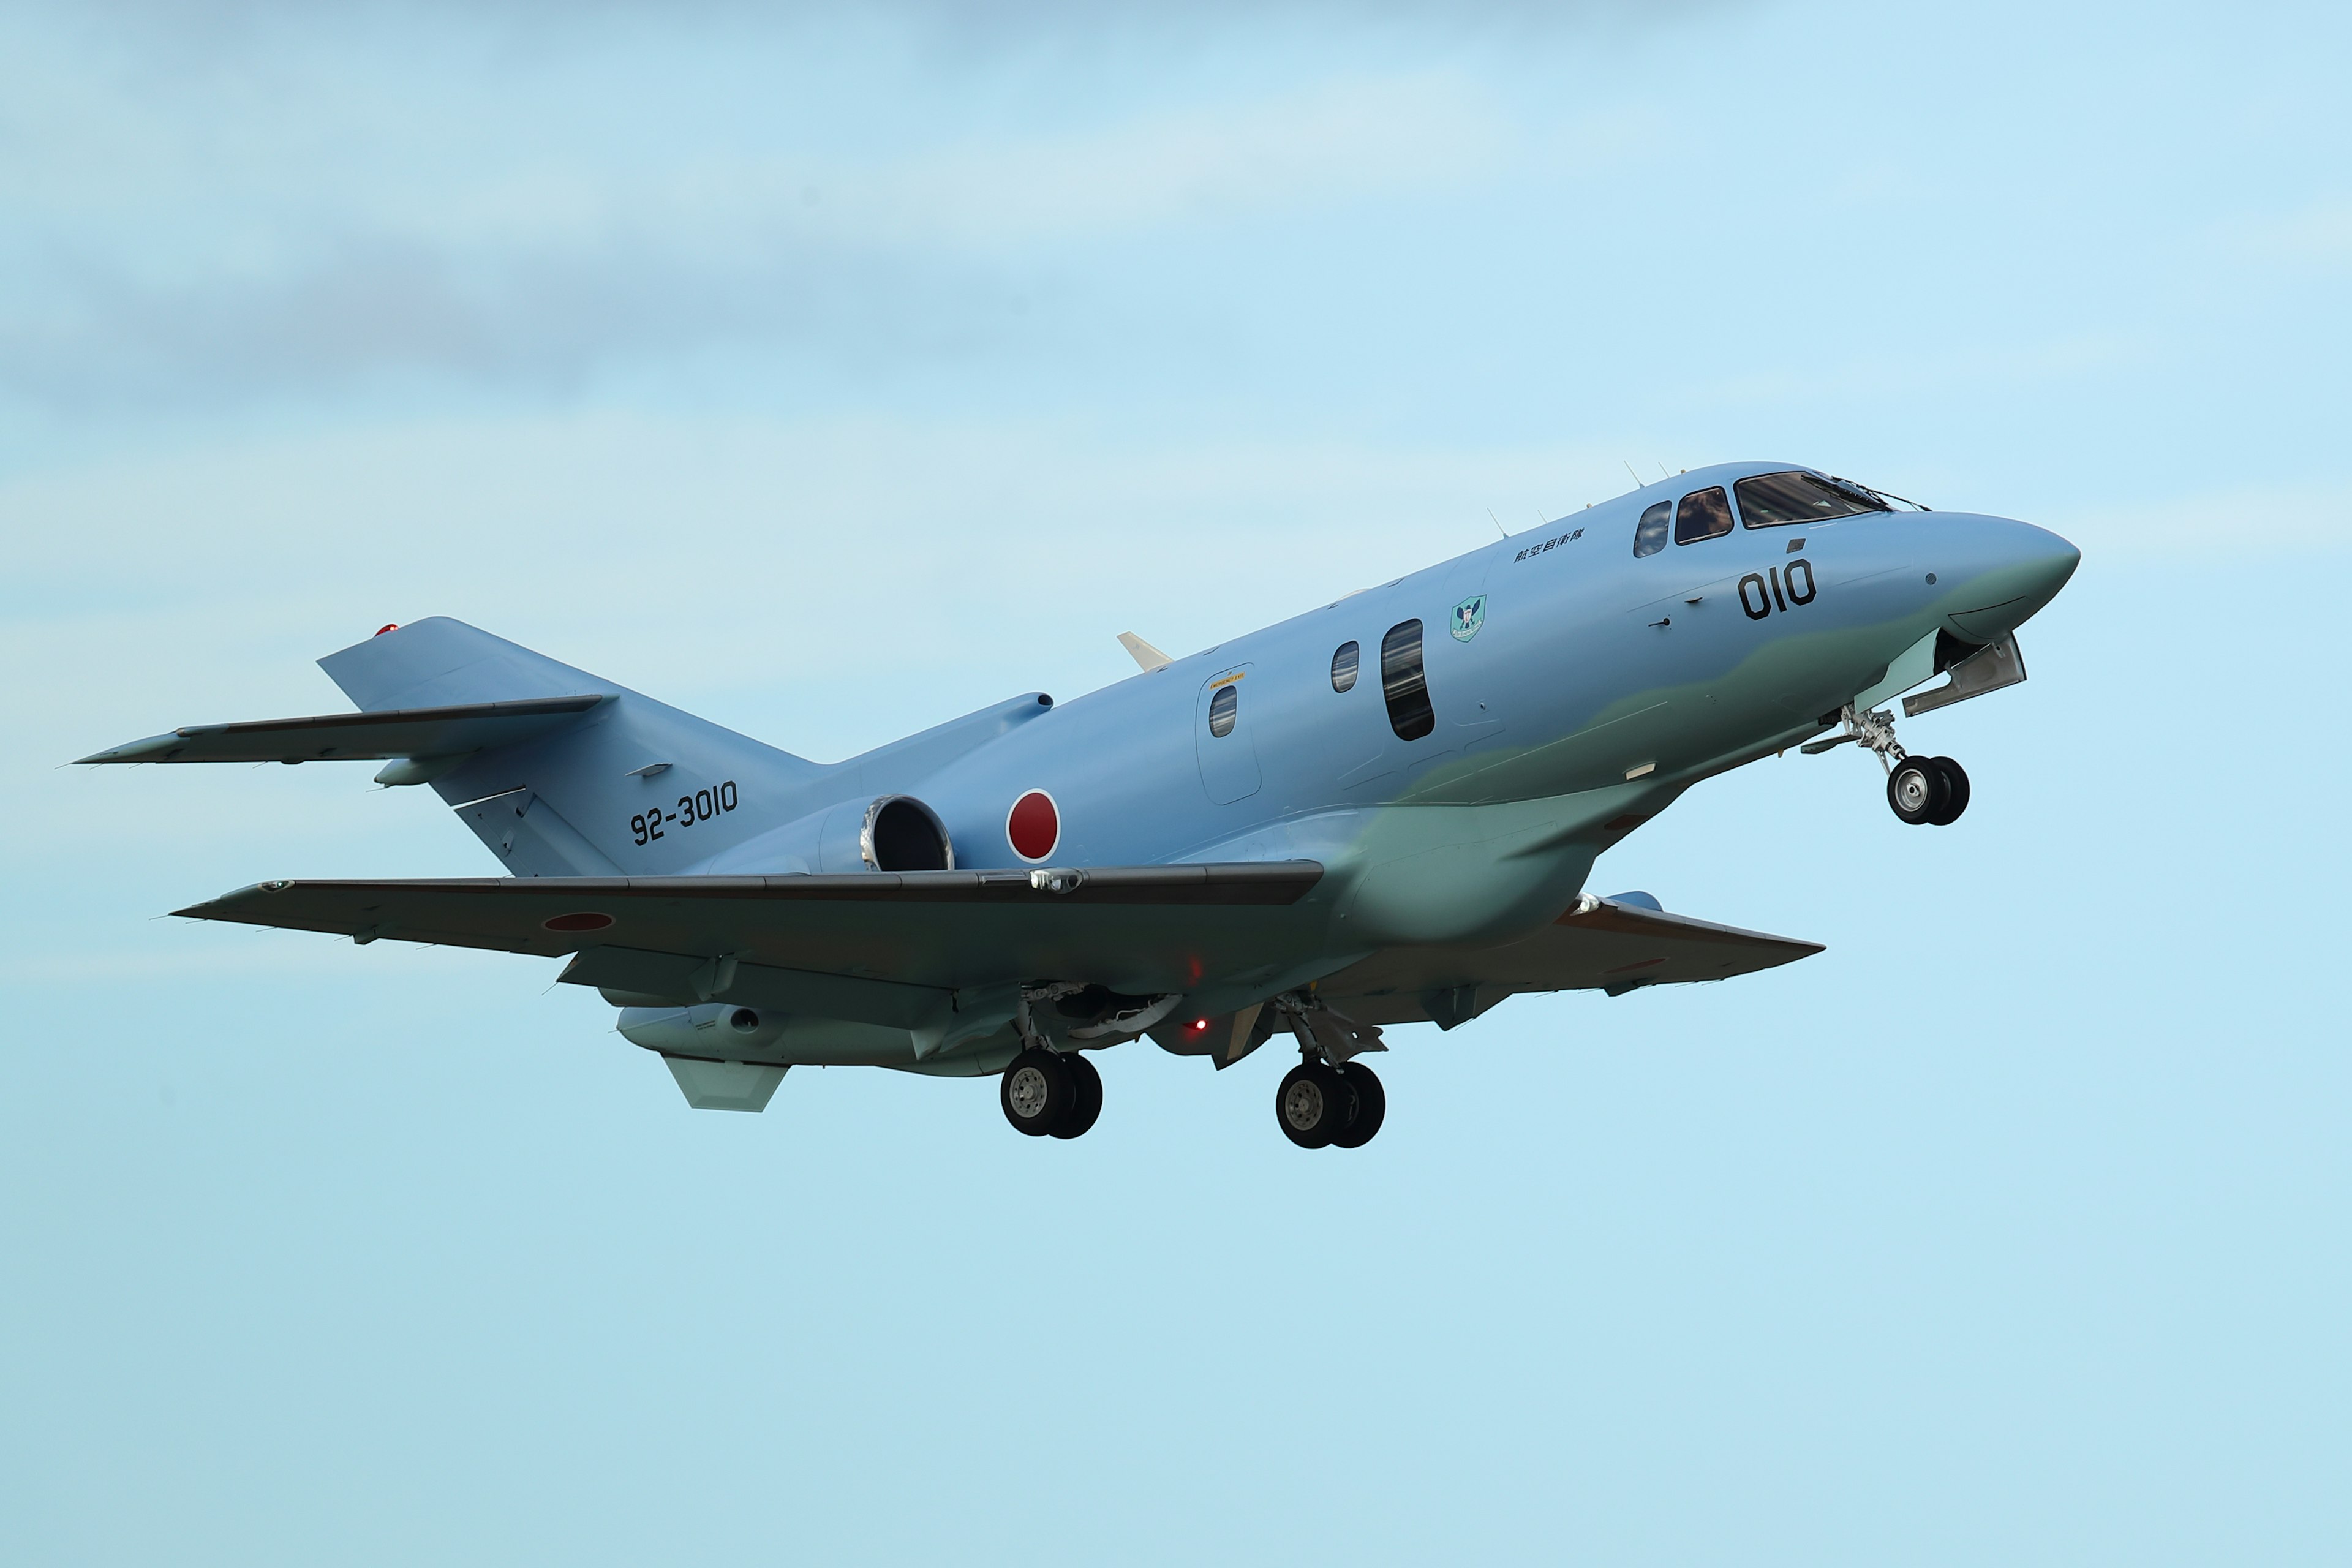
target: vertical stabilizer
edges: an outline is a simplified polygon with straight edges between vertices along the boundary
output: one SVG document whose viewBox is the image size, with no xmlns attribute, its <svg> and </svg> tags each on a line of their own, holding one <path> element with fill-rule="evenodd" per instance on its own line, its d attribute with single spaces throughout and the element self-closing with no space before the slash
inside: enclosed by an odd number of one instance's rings
<svg viewBox="0 0 2352 1568">
<path fill-rule="evenodd" d="M 514 876 L 676 874 L 779 823 L 825 768 L 455 620 L 438 617 L 395 628 L 318 661 L 362 711 L 553 697 L 597 695 L 607 699 L 576 724 L 549 737 L 487 749 L 419 772 Z"/>
</svg>

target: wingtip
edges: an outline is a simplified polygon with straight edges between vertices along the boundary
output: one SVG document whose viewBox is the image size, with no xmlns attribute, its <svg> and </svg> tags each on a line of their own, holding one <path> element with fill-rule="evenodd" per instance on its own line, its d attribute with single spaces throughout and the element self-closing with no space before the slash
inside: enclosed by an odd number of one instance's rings
<svg viewBox="0 0 2352 1568">
<path fill-rule="evenodd" d="M 128 742 L 75 760 L 75 765 L 131 763 L 163 760 L 183 743 L 183 738 L 176 731 Z"/>
<path fill-rule="evenodd" d="M 250 895 L 277 892 L 292 885 L 289 880 L 273 879 L 244 886 L 221 896 L 169 912 L 175 917 L 215 920 L 237 918 L 226 912 L 230 908 L 242 902 Z"/>
</svg>

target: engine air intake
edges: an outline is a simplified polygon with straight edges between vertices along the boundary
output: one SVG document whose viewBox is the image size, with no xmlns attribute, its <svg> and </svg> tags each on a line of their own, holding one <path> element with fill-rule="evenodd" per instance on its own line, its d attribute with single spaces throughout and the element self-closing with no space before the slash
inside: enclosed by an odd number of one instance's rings
<svg viewBox="0 0 2352 1568">
<path fill-rule="evenodd" d="M 874 869 L 890 872 L 950 870 L 954 868 L 953 848 L 943 825 L 930 808 L 912 796 L 897 795 L 879 797 L 868 807 L 859 836 L 861 858 Z"/>
</svg>

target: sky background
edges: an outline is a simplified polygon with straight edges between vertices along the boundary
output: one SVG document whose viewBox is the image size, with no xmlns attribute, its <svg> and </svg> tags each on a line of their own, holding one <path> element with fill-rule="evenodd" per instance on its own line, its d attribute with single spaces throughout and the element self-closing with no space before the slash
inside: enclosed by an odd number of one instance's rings
<svg viewBox="0 0 2352 1568">
<path fill-rule="evenodd" d="M 153 3 L 0 9 L 0 1553 L 23 1563 L 2334 1563 L 2352 1527 L 2343 785 L 2352 133 L 2342 7 L 1516 4 L 278 5 Z M 1392 1031 L 1386 1131 L 1360 1153 L 1305 1155 L 1272 1125 L 1279 1051 L 1221 1075 L 1138 1043 L 1101 1058 L 1109 1108 L 1076 1144 L 1013 1135 L 986 1081 L 796 1069 L 761 1117 L 695 1113 L 597 1000 L 525 960 L 173 922 L 160 912 L 272 875 L 484 875 L 485 853 L 422 792 L 374 792 L 362 769 L 67 769 L 68 759 L 174 725 L 341 708 L 312 660 L 393 622 L 451 614 L 803 753 L 830 760 L 1027 689 L 1071 697 L 1129 674 L 1118 630 L 1184 653 L 1688 466 L 1752 457 L 1814 463 L 1937 506 L 2029 518 L 2084 547 L 2074 585 L 2021 635 L 2032 681 L 1903 728 L 1970 769 L 1975 804 L 1949 831 L 1903 828 L 1865 757 L 1769 760 L 1706 784 L 1601 861 L 1595 889 L 1829 944 L 1806 963 L 1718 987 L 1516 1000 L 1467 1029 Z"/>
</svg>

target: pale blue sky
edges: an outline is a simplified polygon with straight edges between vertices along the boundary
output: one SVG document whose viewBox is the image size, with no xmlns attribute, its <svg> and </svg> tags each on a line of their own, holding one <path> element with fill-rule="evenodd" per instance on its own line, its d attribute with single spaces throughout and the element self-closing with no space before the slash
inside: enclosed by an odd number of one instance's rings
<svg viewBox="0 0 2352 1568">
<path fill-rule="evenodd" d="M 2345 364 L 2352 355 L 2352 24 L 2326 6 L 1640 5 L 892 5 L 297 6 L 0 7 L 0 648 L 5 651 L 0 1018 L 0 1539 L 25 1563 L 2169 1563 L 2335 1562 L 2352 1526 L 2344 950 Z M 2022 635 L 2032 681 L 1906 730 L 1970 767 L 1976 803 L 1948 833 L 1901 828 L 1859 756 L 1770 761 L 1706 785 L 1602 860 L 1598 889 L 1830 944 L 1792 970 L 1696 991 L 1517 1000 L 1468 1029 L 1396 1033 L 1383 1137 L 1355 1157 L 1303 1156 L 1275 1132 L 1273 1053 L 1223 1076 L 1135 1045 L 1104 1059 L 1109 1109 L 1083 1142 L 1041 1148 L 1004 1128 L 989 1083 L 796 1070 L 760 1118 L 694 1113 L 597 1003 L 528 961 L 200 927 L 152 917 L 263 876 L 483 874 L 487 857 L 427 799 L 326 769 L 60 771 L 63 760 L 170 725 L 339 707 L 311 660 L 389 622 L 450 613 L 801 752 L 833 758 L 1024 689 L 1075 695 L 1125 673 L 1118 630 L 1190 649 L 1628 488 L 1629 474 L 1755 456 L 1812 461 L 1928 502 L 2032 519 L 2084 546 L 2074 585 Z"/>
</svg>

